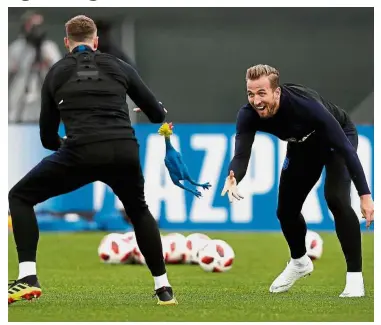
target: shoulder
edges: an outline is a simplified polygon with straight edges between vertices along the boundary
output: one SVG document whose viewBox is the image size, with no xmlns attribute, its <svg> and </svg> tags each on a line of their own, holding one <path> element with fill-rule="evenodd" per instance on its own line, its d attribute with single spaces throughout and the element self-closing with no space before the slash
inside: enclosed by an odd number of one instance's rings
<svg viewBox="0 0 381 325">
<path fill-rule="evenodd" d="M 110 64 L 114 64 L 122 66 L 125 62 L 121 60 L 115 56 L 111 54 L 103 52 L 98 51 L 94 53 L 96 60 L 99 61 L 106 62 Z"/>
<path fill-rule="evenodd" d="M 300 104 L 305 104 L 309 102 L 313 102 L 320 103 L 321 101 L 321 97 L 319 93 L 315 90 L 313 89 L 300 84 L 286 83 L 281 86 L 281 89 L 284 94 L 292 101 L 297 102 Z"/>
<path fill-rule="evenodd" d="M 69 55 L 67 55 L 60 59 L 52 65 L 49 72 L 53 71 L 55 72 L 60 70 L 61 69 L 66 68 L 71 65 L 75 65 L 76 63 L 75 59 L 71 56 Z"/>
<path fill-rule="evenodd" d="M 323 109 L 323 106 L 320 100 L 320 95 L 314 90 L 305 86 L 298 84 L 294 84 L 288 83 L 281 86 L 282 93 L 284 94 L 288 101 L 294 108 L 298 108 L 304 113 L 316 111 L 318 109 Z"/>
<path fill-rule="evenodd" d="M 74 58 L 69 55 L 67 55 L 60 59 L 51 66 L 46 76 L 47 81 L 48 80 L 52 78 L 56 79 L 56 78 L 60 79 L 62 75 L 66 75 L 72 68 L 76 66 L 76 62 Z"/>
<path fill-rule="evenodd" d="M 328 102 L 323 99 L 315 90 L 299 85 L 288 85 L 284 88 L 288 95 L 289 100 L 298 116 L 307 120 L 314 123 L 316 122 L 320 123 L 323 122 L 325 123 L 329 121 L 333 118 L 340 120 L 341 116 L 338 108 L 334 107 Z"/>
<path fill-rule="evenodd" d="M 124 70 L 126 70 L 130 72 L 137 73 L 137 72 L 134 66 L 133 66 L 129 63 L 119 58 L 115 57 L 116 61 L 117 59 L 118 64 L 122 66 Z"/>
<path fill-rule="evenodd" d="M 101 59 L 109 60 L 115 62 L 119 61 L 118 60 L 117 57 L 114 56 L 114 55 L 107 53 L 99 51 L 95 51 L 94 54 L 95 57 Z"/>
<path fill-rule="evenodd" d="M 131 65 L 122 60 L 115 56 L 114 55 L 102 52 L 96 52 L 95 55 L 96 62 L 102 65 L 108 66 L 108 67 L 116 69 L 123 71 L 124 76 L 126 74 L 131 75 L 129 74 L 134 74 L 135 70 Z"/>
<path fill-rule="evenodd" d="M 237 115 L 236 126 L 238 131 L 243 132 L 249 131 L 253 131 L 256 127 L 259 117 L 258 115 L 251 106 L 250 104 L 246 104 L 240 108 Z"/>
</svg>

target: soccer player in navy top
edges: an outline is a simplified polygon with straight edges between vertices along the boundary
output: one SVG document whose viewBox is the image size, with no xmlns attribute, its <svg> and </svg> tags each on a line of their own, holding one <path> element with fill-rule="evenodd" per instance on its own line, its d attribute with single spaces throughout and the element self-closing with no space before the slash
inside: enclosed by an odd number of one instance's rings
<svg viewBox="0 0 381 325">
<path fill-rule="evenodd" d="M 148 208 L 144 193 L 144 179 L 140 163 L 138 141 L 131 123 L 126 98 L 126 93 L 139 106 L 152 123 L 162 123 L 165 118 L 165 109 L 132 66 L 112 55 L 99 52 L 98 45 L 97 27 L 91 18 L 81 15 L 71 19 L 65 24 L 66 30 L 65 45 L 69 52 L 50 69 L 44 81 L 41 92 L 40 136 L 43 147 L 55 152 L 45 158 L 19 181 L 9 192 L 9 207 L 12 219 L 13 232 L 19 260 L 19 278 L 10 284 L 8 291 L 8 304 L 23 300 L 29 300 L 40 296 L 42 291 L 37 277 L 36 258 L 39 235 L 38 223 L 33 207 L 37 204 L 56 196 L 71 192 L 87 184 L 100 181 L 110 186 L 123 205 L 134 229 L 138 245 L 154 280 L 155 290 L 159 305 L 176 305 L 177 301 L 168 280 L 162 249 L 162 244 L 157 223 Z M 61 119 L 65 128 L 66 139 L 61 138 L 57 133 Z"/>
<path fill-rule="evenodd" d="M 270 133 L 287 142 L 287 152 L 280 179 L 277 214 L 282 230 L 291 252 L 291 260 L 285 269 L 275 280 L 270 287 L 270 293 L 287 292 L 298 279 L 311 273 L 314 269 L 312 261 L 306 254 L 305 240 L 306 224 L 301 212 L 303 204 L 308 194 L 320 177 L 324 166 L 326 170 L 326 175 L 324 191 L 326 202 L 334 217 L 336 231 L 347 263 L 346 287 L 339 297 L 359 297 L 365 295 L 362 271 L 361 234 L 358 218 L 351 206 L 350 191 L 351 181 L 353 181 L 360 197 L 362 214 L 368 228 L 373 221 L 374 208 L 373 202 L 363 169 L 357 154 L 358 136 L 355 126 L 345 111 L 320 96 L 316 91 L 300 85 L 292 84 L 279 85 L 279 72 L 274 68 L 267 65 L 256 65 L 248 69 L 246 75 L 248 103 L 239 109 L 236 126 L 235 153 L 229 167 L 229 174 L 226 179 L 222 195 L 228 194 L 230 201 L 244 199 L 237 191 L 237 185 L 244 177 L 247 169 L 256 132 L 261 131 Z"/>
</svg>

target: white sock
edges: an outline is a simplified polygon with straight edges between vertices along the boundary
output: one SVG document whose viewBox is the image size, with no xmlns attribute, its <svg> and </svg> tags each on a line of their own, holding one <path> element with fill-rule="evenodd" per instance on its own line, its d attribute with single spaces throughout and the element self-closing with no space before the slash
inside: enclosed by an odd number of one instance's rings
<svg viewBox="0 0 381 325">
<path fill-rule="evenodd" d="M 305 255 L 300 258 L 296 259 L 291 259 L 294 264 L 294 265 L 301 266 L 307 265 L 309 263 L 310 259 L 307 255 L 306 253 Z"/>
<path fill-rule="evenodd" d="M 18 279 L 21 279 L 27 276 L 32 275 L 36 275 L 36 262 L 22 262 L 20 263 L 19 264 L 19 274 Z"/>
<path fill-rule="evenodd" d="M 346 277 L 346 285 L 363 285 L 363 277 L 362 272 L 347 272 Z"/>
<path fill-rule="evenodd" d="M 157 277 L 154 277 L 155 289 L 155 290 L 165 286 L 168 287 L 170 287 L 169 281 L 168 280 L 167 275 L 166 273 L 162 275 Z"/>
</svg>

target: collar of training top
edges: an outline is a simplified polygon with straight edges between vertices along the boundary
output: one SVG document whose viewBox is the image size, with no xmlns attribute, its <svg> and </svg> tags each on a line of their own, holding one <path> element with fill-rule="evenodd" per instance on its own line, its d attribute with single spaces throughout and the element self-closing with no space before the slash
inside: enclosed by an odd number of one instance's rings
<svg viewBox="0 0 381 325">
<path fill-rule="evenodd" d="M 91 47 L 84 45 L 80 45 L 76 47 L 72 50 L 72 53 L 82 52 L 87 51 L 94 52 L 94 51 Z"/>
</svg>

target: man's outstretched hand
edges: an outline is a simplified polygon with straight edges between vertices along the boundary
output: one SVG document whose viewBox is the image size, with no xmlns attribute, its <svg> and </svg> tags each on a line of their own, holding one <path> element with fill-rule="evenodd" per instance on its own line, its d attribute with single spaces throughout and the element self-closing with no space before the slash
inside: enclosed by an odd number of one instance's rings
<svg viewBox="0 0 381 325">
<path fill-rule="evenodd" d="M 225 181 L 225 184 L 221 194 L 221 196 L 224 196 L 227 192 L 230 203 L 232 203 L 234 198 L 238 200 L 243 199 L 244 197 L 238 193 L 237 182 L 234 175 L 234 172 L 231 170 Z"/>
</svg>

